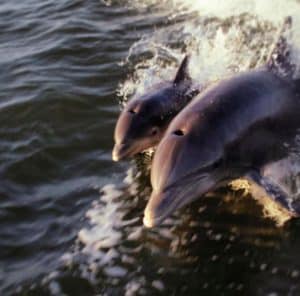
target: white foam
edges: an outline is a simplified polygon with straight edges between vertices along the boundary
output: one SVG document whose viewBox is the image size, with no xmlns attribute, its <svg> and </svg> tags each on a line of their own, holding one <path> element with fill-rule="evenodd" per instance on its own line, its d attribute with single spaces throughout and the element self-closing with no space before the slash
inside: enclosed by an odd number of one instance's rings
<svg viewBox="0 0 300 296">
<path fill-rule="evenodd" d="M 131 206 L 135 206 L 131 194 L 137 191 L 137 186 L 135 171 L 129 168 L 124 182 L 118 185 L 114 184 L 105 185 L 100 191 L 100 195 L 99 200 L 95 200 L 92 204 L 91 208 L 86 212 L 86 216 L 88 224 L 78 232 L 78 239 L 76 247 L 74 251 L 65 253 L 61 258 L 62 263 L 70 268 L 78 263 L 81 277 L 85 278 L 92 283 L 96 281 L 99 270 L 103 271 L 103 274 L 112 279 L 111 284 L 118 281 L 128 273 L 126 266 L 131 263 L 134 264 L 134 259 L 130 257 L 120 249 L 124 240 L 135 241 L 139 239 L 141 235 L 142 224 L 139 217 L 125 218 L 129 209 L 125 198 L 130 198 Z"/>
<path fill-rule="evenodd" d="M 125 296 L 143 295 L 145 293 L 140 293 L 145 291 L 143 291 L 142 287 L 145 285 L 146 281 L 144 277 L 140 277 L 127 283 L 125 289 Z"/>
<path fill-rule="evenodd" d="M 52 281 L 49 285 L 50 294 L 53 296 L 63 296 L 65 295 L 62 291 L 60 286 L 58 282 L 54 281 Z"/>
<path fill-rule="evenodd" d="M 213 16 L 223 18 L 239 15 L 244 13 L 248 13 L 259 17 L 263 19 L 271 21 L 280 23 L 285 16 L 289 15 L 299 17 L 299 6 L 296 1 L 290 0 L 262 0 L 242 0 L 244 1 L 236 0 L 229 0 L 225 1 L 221 0 L 173 0 L 177 3 L 183 4 L 185 8 L 194 11 L 198 11 L 200 15 Z"/>
<path fill-rule="evenodd" d="M 119 266 L 115 266 L 111 267 L 106 267 L 104 270 L 107 276 L 114 277 L 123 277 L 127 274 L 127 270 L 126 269 Z"/>
<path fill-rule="evenodd" d="M 163 281 L 155 280 L 152 282 L 152 286 L 156 289 L 160 291 L 163 291 L 165 288 L 163 283 L 161 282 Z"/>
</svg>

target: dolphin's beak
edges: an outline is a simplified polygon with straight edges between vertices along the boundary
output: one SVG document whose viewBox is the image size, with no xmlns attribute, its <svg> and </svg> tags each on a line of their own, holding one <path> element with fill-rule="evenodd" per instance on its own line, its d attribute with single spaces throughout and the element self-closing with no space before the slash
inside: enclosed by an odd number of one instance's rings
<svg viewBox="0 0 300 296">
<path fill-rule="evenodd" d="M 145 209 L 144 214 L 143 223 L 145 227 L 150 228 L 157 226 L 163 222 L 177 207 L 176 201 L 173 196 L 172 192 L 166 191 L 168 192 L 155 193 L 157 192 L 152 192 L 151 196 L 147 205 Z"/>
<path fill-rule="evenodd" d="M 216 187 L 217 184 L 215 179 L 209 175 L 202 175 L 194 177 L 196 178 L 191 177 L 189 181 L 185 183 L 181 182 L 176 185 L 164 190 L 160 190 L 159 192 L 154 190 L 151 195 L 147 205 L 144 212 L 144 216 L 143 223 L 145 227 L 150 228 L 157 226 L 163 222 L 164 220 L 178 209 L 182 208 L 184 205 L 188 204 L 207 193 L 210 190 Z"/>
<path fill-rule="evenodd" d="M 130 145 L 126 143 L 121 143 L 123 144 L 115 144 L 115 145 L 112 152 L 112 160 L 116 162 L 121 160 L 125 158 L 130 156 Z"/>
<path fill-rule="evenodd" d="M 153 143 L 148 140 L 150 139 L 136 139 L 134 140 L 129 140 L 125 142 L 119 144 L 115 144 L 115 145 L 112 152 L 112 159 L 117 162 L 126 158 L 132 157 L 138 153 L 139 153 L 153 146 Z"/>
</svg>

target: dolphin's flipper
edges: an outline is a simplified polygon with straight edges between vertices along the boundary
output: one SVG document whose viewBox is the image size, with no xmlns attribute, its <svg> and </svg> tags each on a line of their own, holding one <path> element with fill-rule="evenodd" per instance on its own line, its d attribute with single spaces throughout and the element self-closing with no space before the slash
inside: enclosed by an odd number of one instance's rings
<svg viewBox="0 0 300 296">
<path fill-rule="evenodd" d="M 178 84 L 186 80 L 191 80 L 191 78 L 188 72 L 188 66 L 190 58 L 190 56 L 188 55 L 186 55 L 183 60 L 176 74 L 175 78 L 173 82 L 174 84 Z"/>
<path fill-rule="evenodd" d="M 286 209 L 292 214 L 294 215 L 298 215 L 297 211 L 294 207 L 292 202 L 289 197 L 287 193 L 277 184 L 269 178 L 265 176 L 263 176 L 257 171 L 251 171 L 246 175 L 246 179 L 248 179 L 251 183 L 253 182 L 264 190 L 270 198 L 272 198 L 275 202 L 279 204 Z"/>
</svg>

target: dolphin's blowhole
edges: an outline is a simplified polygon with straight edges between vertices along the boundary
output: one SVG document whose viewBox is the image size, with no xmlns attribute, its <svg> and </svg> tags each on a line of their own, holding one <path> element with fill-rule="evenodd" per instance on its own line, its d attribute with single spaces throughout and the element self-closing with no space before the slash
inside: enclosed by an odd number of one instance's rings
<svg viewBox="0 0 300 296">
<path fill-rule="evenodd" d="M 175 135 L 179 136 L 183 136 L 184 134 L 185 133 L 181 130 L 179 129 L 177 130 L 176 130 L 172 133 Z"/>
</svg>

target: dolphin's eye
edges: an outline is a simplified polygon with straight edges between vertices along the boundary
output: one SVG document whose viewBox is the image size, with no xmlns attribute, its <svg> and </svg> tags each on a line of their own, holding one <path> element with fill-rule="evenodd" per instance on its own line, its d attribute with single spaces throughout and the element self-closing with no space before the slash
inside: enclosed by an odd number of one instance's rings
<svg viewBox="0 0 300 296">
<path fill-rule="evenodd" d="M 183 136 L 184 134 L 185 133 L 181 130 L 176 130 L 172 133 L 175 135 L 179 136 Z"/>
<path fill-rule="evenodd" d="M 158 134 L 158 128 L 153 128 L 151 131 L 151 135 L 154 136 Z"/>
</svg>

